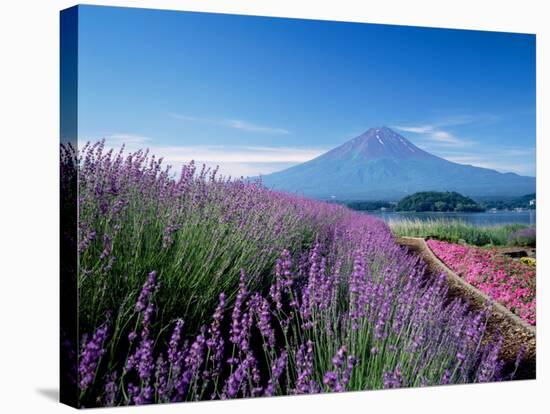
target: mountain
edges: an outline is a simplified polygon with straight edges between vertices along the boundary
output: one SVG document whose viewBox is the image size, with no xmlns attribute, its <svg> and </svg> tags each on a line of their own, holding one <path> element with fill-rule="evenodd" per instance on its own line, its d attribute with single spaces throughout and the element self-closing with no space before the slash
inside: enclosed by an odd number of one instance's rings
<svg viewBox="0 0 550 414">
<path fill-rule="evenodd" d="M 270 188 L 301 194 L 309 197 L 321 199 L 358 200 L 396 200 L 413 193 L 421 191 L 455 191 L 468 196 L 516 196 L 535 192 L 535 178 L 518 175 L 514 173 L 501 173 L 490 169 L 455 163 L 433 155 L 417 147 L 404 137 L 387 127 L 380 127 L 370 129 L 361 135 L 307 162 L 262 177 L 263 184 Z"/>
</svg>

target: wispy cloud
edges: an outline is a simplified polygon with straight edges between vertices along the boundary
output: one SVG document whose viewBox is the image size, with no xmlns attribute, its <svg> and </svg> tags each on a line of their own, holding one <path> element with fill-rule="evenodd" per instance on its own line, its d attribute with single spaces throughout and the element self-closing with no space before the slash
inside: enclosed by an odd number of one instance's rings
<svg viewBox="0 0 550 414">
<path fill-rule="evenodd" d="M 428 122 L 399 125 L 394 125 L 395 129 L 417 135 L 414 141 L 420 148 L 454 162 L 488 168 L 503 172 L 513 172 L 524 175 L 535 175 L 535 148 L 487 145 L 482 142 L 464 137 L 460 132 L 460 127 L 473 124 L 478 125 L 496 122 L 501 118 L 499 116 L 490 114 L 470 115 L 466 114 L 450 116 Z"/>
<path fill-rule="evenodd" d="M 490 123 L 498 121 L 501 117 L 491 114 L 480 114 L 476 115 L 466 114 L 443 117 L 435 121 L 416 125 L 395 125 L 394 128 L 405 132 L 419 134 L 428 143 L 441 146 L 456 147 L 465 147 L 475 145 L 476 142 L 458 135 L 456 132 L 452 131 L 453 127 L 476 123 Z"/>
<path fill-rule="evenodd" d="M 123 144 L 127 146 L 134 146 L 138 145 L 142 147 L 146 145 L 152 140 L 150 137 L 140 135 L 120 133 L 114 133 L 116 134 L 111 134 L 104 138 L 112 145 L 117 145 L 119 146 Z"/>
<path fill-rule="evenodd" d="M 402 126 L 396 125 L 392 127 L 394 128 L 402 131 L 415 133 L 420 134 L 428 133 L 429 132 L 433 131 L 434 127 L 434 126 L 430 125 L 416 126 Z"/>
<path fill-rule="evenodd" d="M 441 145 L 460 147 L 472 145 L 472 141 L 458 137 L 454 134 L 447 130 L 445 130 L 436 125 L 405 126 L 397 125 L 393 128 L 406 132 L 409 132 L 422 135 L 425 140 Z"/>
<path fill-rule="evenodd" d="M 202 146 L 174 146 L 154 147 L 155 151 L 160 151 L 169 155 L 170 159 L 176 161 L 186 162 L 192 159 L 200 161 L 215 162 L 249 162 L 258 163 L 291 162 L 298 163 L 307 161 L 319 155 L 325 151 L 324 149 L 310 148 L 278 147 L 234 146 L 215 146 L 206 145 Z"/>
<path fill-rule="evenodd" d="M 168 112 L 168 116 L 172 118 L 181 120 L 185 121 L 204 122 L 209 123 L 207 122 L 212 122 L 214 121 L 204 118 L 203 118 L 192 116 L 174 113 L 170 112 L 169 114 Z"/>
<path fill-rule="evenodd" d="M 257 133 L 277 135 L 287 135 L 291 133 L 288 129 L 281 128 L 262 125 L 242 120 L 234 119 L 214 119 L 174 113 L 169 113 L 170 117 L 184 121 L 193 122 L 197 122 L 215 125 Z"/>
<path fill-rule="evenodd" d="M 239 129 L 247 131 L 263 133 L 270 134 L 281 134 L 285 135 L 291 133 L 287 130 L 282 128 L 275 128 L 263 126 L 244 121 L 238 120 L 228 120 L 223 122 L 232 128 Z"/>
<path fill-rule="evenodd" d="M 154 140 L 148 137 L 132 134 L 115 133 L 99 137 L 91 137 L 89 141 L 96 141 L 100 139 L 105 139 L 105 147 L 117 150 L 124 144 L 127 151 L 130 152 L 147 148 L 158 157 L 162 157 L 165 163 L 173 166 L 173 170 L 179 170 L 182 165 L 193 160 L 199 164 L 203 163 L 210 167 L 219 166 L 221 174 L 235 177 L 242 176 L 254 176 L 262 174 L 268 174 L 301 163 L 308 161 L 326 152 L 329 148 L 297 147 L 242 146 L 214 145 L 204 145 L 174 146 L 153 144 Z"/>
</svg>

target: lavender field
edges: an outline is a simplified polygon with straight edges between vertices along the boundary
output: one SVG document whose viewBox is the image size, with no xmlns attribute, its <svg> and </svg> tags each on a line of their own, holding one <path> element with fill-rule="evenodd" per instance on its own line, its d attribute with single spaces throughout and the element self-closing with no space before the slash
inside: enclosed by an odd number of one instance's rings
<svg viewBox="0 0 550 414">
<path fill-rule="evenodd" d="M 78 181 L 78 194 L 66 191 L 66 197 L 78 197 L 78 263 L 79 335 L 78 354 L 73 357 L 81 407 L 108 406 L 332 392 L 508 380 L 513 377 L 514 366 L 505 368 L 498 357 L 502 339 L 486 334 L 486 313 L 471 313 L 463 301 L 448 298 L 444 276 L 429 274 L 420 259 L 397 244 L 384 221 L 339 206 L 266 189 L 261 183 L 218 176 L 217 171 L 189 163 L 177 175 L 146 150 L 128 154 L 105 149 L 103 142 L 87 145 L 78 153 L 68 145 L 61 148 L 62 185 L 68 188 L 70 179 Z"/>
</svg>

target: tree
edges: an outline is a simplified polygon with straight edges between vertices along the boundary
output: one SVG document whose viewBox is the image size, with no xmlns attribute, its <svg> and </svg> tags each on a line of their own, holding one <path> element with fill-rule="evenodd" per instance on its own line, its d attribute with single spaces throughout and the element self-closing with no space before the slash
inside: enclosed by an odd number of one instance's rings
<svg viewBox="0 0 550 414">
<path fill-rule="evenodd" d="M 431 211 L 450 211 L 473 212 L 484 211 L 484 208 L 476 203 L 473 199 L 464 196 L 456 192 L 419 192 L 408 196 L 399 201 L 396 207 L 396 211 L 414 211 L 418 212 Z"/>
</svg>

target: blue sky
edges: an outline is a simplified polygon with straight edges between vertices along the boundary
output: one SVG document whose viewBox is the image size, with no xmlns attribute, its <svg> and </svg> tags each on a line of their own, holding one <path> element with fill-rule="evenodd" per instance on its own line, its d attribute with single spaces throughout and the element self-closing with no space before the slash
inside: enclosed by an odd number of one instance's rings
<svg viewBox="0 0 550 414">
<path fill-rule="evenodd" d="M 535 176 L 535 39 L 533 35 L 288 19 L 106 7 L 81 6 L 79 13 L 79 140 L 106 139 L 109 146 L 117 147 L 124 141 L 130 149 L 148 147 L 177 167 L 192 158 L 210 165 L 220 164 L 222 172 L 233 175 L 267 174 L 310 159 L 360 134 L 371 127 L 385 125 L 395 129 L 421 148 L 453 161 Z"/>
</svg>

